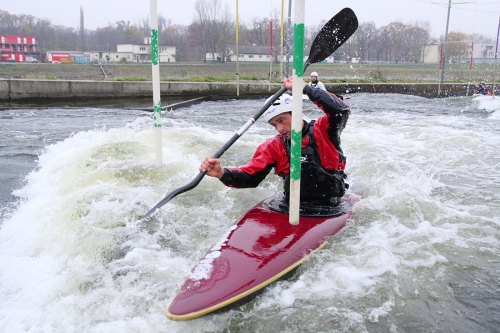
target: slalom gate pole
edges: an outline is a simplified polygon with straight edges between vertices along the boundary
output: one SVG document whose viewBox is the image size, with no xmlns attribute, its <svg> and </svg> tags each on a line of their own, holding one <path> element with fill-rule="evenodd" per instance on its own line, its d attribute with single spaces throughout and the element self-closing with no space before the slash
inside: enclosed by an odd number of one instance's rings
<svg viewBox="0 0 500 333">
<path fill-rule="evenodd" d="M 301 155 L 302 129 L 302 104 L 303 82 L 304 44 L 304 18 L 305 4 L 304 0 L 296 0 L 295 5 L 294 34 L 293 72 L 293 81 L 292 98 L 293 96 L 292 111 L 291 142 L 290 173 L 290 191 L 289 214 L 289 223 L 296 226 L 299 222 L 300 206 L 300 189 L 301 167 L 300 161 Z"/>
<path fill-rule="evenodd" d="M 160 82 L 159 57 L 158 27 L 157 4 L 157 0 L 150 0 L 150 15 L 151 37 L 151 52 L 152 74 L 153 98 L 153 116 L 155 132 L 155 142 L 156 160 L 159 165 L 163 164 L 162 149 L 161 126 L 161 105 Z"/>
</svg>

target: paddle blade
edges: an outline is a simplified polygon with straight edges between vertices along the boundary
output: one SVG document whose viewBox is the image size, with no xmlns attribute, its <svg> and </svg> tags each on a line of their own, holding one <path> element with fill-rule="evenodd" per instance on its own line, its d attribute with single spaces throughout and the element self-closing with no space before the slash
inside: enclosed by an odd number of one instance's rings
<svg viewBox="0 0 500 333">
<path fill-rule="evenodd" d="M 348 8 L 344 8 L 325 24 L 316 37 L 311 45 L 309 57 L 306 63 L 311 64 L 323 61 L 335 51 L 339 47 L 355 32 L 358 27 L 358 21 L 356 16 L 352 9 Z"/>
</svg>

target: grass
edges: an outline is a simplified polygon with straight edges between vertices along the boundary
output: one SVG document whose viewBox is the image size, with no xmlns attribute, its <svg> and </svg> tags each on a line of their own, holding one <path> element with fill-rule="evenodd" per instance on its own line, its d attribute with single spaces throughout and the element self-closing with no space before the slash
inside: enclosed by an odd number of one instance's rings
<svg viewBox="0 0 500 333">
<path fill-rule="evenodd" d="M 102 73 L 99 67 L 95 65 L 61 64 L 10 64 L 0 63 L 0 78 L 42 79 L 55 80 L 104 80 L 127 81 L 151 81 L 151 64 L 123 64 L 103 65 L 107 78 Z M 317 71 L 320 75 L 320 80 L 326 83 L 348 83 L 401 82 L 405 83 L 424 82 L 439 82 L 439 69 L 437 64 L 315 64 L 310 66 L 305 74 L 306 78 L 311 71 Z M 236 81 L 236 63 L 170 63 L 160 65 L 160 76 L 162 81 L 219 82 L 229 82 Z M 473 66 L 470 72 L 468 64 L 447 64 L 445 68 L 445 82 L 463 82 L 478 81 L 495 82 L 499 81 L 497 65 L 478 64 Z M 247 63 L 241 62 L 240 67 L 240 80 L 247 81 L 254 81 L 269 80 L 270 63 Z M 276 63 L 272 65 L 272 70 L 276 76 L 271 81 L 280 82 L 280 64 Z"/>
<path fill-rule="evenodd" d="M 131 76 L 129 77 L 120 77 L 114 78 L 111 80 L 116 81 L 122 81 L 126 82 L 126 81 L 130 82 L 131 80 L 132 82 L 139 81 L 148 81 L 148 78 L 135 76 Z"/>
</svg>

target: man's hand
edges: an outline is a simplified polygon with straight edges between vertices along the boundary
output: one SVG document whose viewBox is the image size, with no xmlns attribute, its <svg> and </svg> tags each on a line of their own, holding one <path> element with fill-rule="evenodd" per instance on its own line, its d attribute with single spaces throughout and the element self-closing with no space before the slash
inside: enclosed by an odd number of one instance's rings
<svg viewBox="0 0 500 333">
<path fill-rule="evenodd" d="M 283 82 L 284 86 L 287 90 L 292 91 L 293 83 L 293 77 L 287 77 L 289 78 L 284 78 Z M 307 83 L 305 81 L 301 81 L 302 85 L 301 84 L 300 88 L 302 91 Z"/>
<path fill-rule="evenodd" d="M 219 179 L 224 175 L 224 171 L 220 161 L 219 159 L 211 157 L 206 157 L 199 167 L 199 171 L 202 172 L 206 173 L 206 175 L 213 177 L 219 178 Z"/>
</svg>

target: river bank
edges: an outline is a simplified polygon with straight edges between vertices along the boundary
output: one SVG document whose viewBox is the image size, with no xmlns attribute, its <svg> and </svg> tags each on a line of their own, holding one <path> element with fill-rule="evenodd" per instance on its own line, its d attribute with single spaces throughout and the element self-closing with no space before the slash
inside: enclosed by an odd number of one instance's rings
<svg viewBox="0 0 500 333">
<path fill-rule="evenodd" d="M 146 81 L 151 79 L 151 64 L 76 64 L 18 63 L 12 64 L 0 63 L 0 79 L 57 80 L 131 81 Z M 321 63 L 311 65 L 305 74 L 306 78 L 312 70 L 318 72 L 322 81 L 326 83 L 434 83 L 439 81 L 440 76 L 439 64 L 385 64 L 381 63 L 331 64 Z M 178 62 L 160 64 L 160 77 L 162 81 L 201 82 L 228 82 L 236 80 L 236 64 L 231 62 L 221 63 L 195 63 Z M 468 64 L 447 64 L 443 83 L 476 81 L 495 82 L 499 80 L 495 64 L 475 64 L 471 68 Z M 238 70 L 240 80 L 257 81 L 261 80 L 268 81 L 270 71 L 274 82 L 280 82 L 279 78 L 286 75 L 286 65 L 277 63 L 271 65 L 267 62 L 241 62 Z"/>
<path fill-rule="evenodd" d="M 141 98 L 148 100 L 148 106 L 152 97 L 151 76 L 151 68 L 149 64 L 110 64 L 102 65 L 52 64 L 39 63 L 35 64 L 8 64 L 0 63 L 0 103 L 42 104 L 47 103 L 63 103 L 69 99 L 74 103 L 85 105 L 127 99 L 127 104 Z M 438 64 L 312 64 L 309 70 L 320 72 L 320 78 L 330 91 L 341 94 L 359 92 L 408 94 L 426 97 L 451 96 L 461 96 L 472 93 L 471 83 L 475 81 L 498 82 L 495 65 L 477 64 L 471 68 L 466 64 L 448 64 L 443 86 L 438 84 L 440 74 Z M 178 98 L 182 100 L 200 97 L 225 98 L 267 96 L 279 89 L 283 73 L 280 64 L 258 63 L 240 63 L 239 81 L 236 81 L 235 63 L 172 63 L 160 65 L 161 91 L 162 99 Z M 270 71 L 272 75 L 271 83 L 269 79 Z M 309 71 L 303 74 L 307 77 Z"/>
<path fill-rule="evenodd" d="M 50 101 L 66 101 L 70 98 L 72 102 L 105 102 L 114 99 L 123 99 L 152 98 L 152 85 L 150 81 L 131 82 L 117 81 L 69 80 L 38 80 L 16 79 L 0 79 L 0 102 L 13 103 L 11 102 L 24 103 Z M 246 81 L 241 83 L 233 82 L 161 82 L 160 91 L 163 98 L 172 98 L 189 99 L 207 96 L 218 98 L 250 97 L 267 96 L 280 89 L 281 84 L 262 81 Z M 436 97 L 461 96 L 472 93 L 472 87 L 463 83 L 449 83 L 441 85 L 434 83 L 326 83 L 327 89 L 338 94 L 345 94 L 366 92 L 371 93 L 394 93 L 407 94 L 431 98 Z"/>
</svg>

